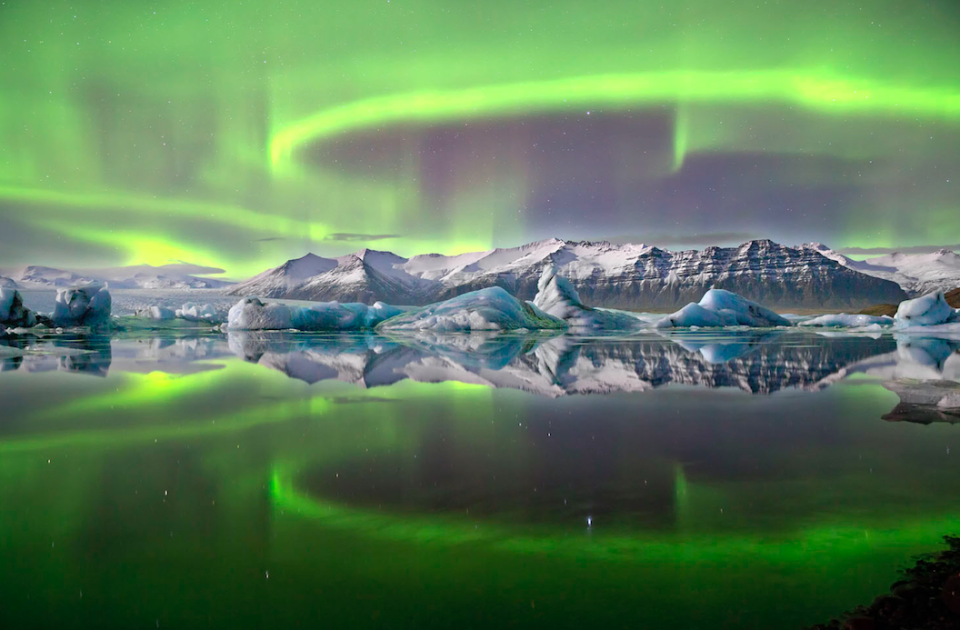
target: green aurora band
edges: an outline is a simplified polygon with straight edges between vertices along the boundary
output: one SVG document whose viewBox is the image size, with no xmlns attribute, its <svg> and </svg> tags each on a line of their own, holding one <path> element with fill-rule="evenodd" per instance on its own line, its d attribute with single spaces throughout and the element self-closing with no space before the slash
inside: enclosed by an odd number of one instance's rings
<svg viewBox="0 0 960 630">
<path fill-rule="evenodd" d="M 706 2 L 631 3 L 601 11 L 569 0 L 546 6 L 499 2 L 457 7 L 433 0 L 353 2 L 350 9 L 314 3 L 218 5 L 167 0 L 149 8 L 113 1 L 92 5 L 14 0 L 0 6 L 0 35 L 7 44 L 0 73 L 0 267 L 27 263 L 56 265 L 161 264 L 177 259 L 222 268 L 240 278 L 309 250 L 335 256 L 367 245 L 408 255 L 432 251 L 452 253 L 512 245 L 543 237 L 594 238 L 628 234 L 746 230 L 789 243 L 818 238 L 835 247 L 883 247 L 940 244 L 956 223 L 955 183 L 960 135 L 960 11 L 949 1 L 920 6 L 901 0 L 863 3 L 819 1 L 793 6 Z M 483 128 L 491 146 L 462 145 L 430 162 L 442 130 Z M 538 163 L 534 156 L 573 128 L 587 129 L 609 121 L 591 146 L 555 147 L 556 157 Z M 606 180 L 578 167 L 610 162 L 620 171 Z M 744 160 L 775 165 L 755 181 L 745 174 Z M 713 181 L 726 181 L 741 196 L 712 197 Z M 630 121 L 650 120 L 656 131 L 631 132 Z M 528 122 L 541 122 L 537 136 L 515 133 Z"/>
</svg>

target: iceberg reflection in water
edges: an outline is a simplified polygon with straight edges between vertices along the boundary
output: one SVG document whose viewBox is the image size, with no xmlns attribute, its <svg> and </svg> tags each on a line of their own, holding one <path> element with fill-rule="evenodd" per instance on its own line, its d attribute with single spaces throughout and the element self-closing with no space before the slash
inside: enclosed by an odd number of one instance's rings
<svg viewBox="0 0 960 630">
<path fill-rule="evenodd" d="M 73 623 L 82 587 L 85 604 L 101 597 L 103 626 L 137 625 L 146 609 L 165 627 L 194 627 L 207 622 L 187 607 L 163 608 L 185 591 L 211 602 L 212 618 L 240 628 L 264 606 L 284 625 L 341 614 L 337 627 L 363 627 L 373 605 L 397 618 L 425 600 L 447 602 L 437 626 L 411 615 L 411 627 L 447 627 L 449 619 L 468 618 L 473 602 L 457 603 L 463 588 L 483 590 L 497 628 L 533 609 L 553 628 L 637 618 L 641 627 L 716 628 L 802 627 L 882 592 L 907 558 L 930 550 L 960 519 L 954 496 L 960 491 L 951 402 L 960 382 L 960 341 L 912 335 L 819 333 L 800 329 L 645 332 L 616 337 L 555 334 L 395 334 L 230 333 L 179 324 L 167 330 L 92 336 L 50 333 L 0 336 L 0 501 L 8 517 L 0 520 L 3 566 L 29 567 L 0 583 L 6 591 L 28 593 L 0 612 L 0 620 L 34 618 L 39 600 L 53 627 Z M 590 581 L 603 605 L 541 598 Z M 511 575 L 537 578 L 521 601 L 501 580 Z M 251 589 L 278 588 L 289 601 L 249 600 Z M 927 427 L 880 421 L 890 419 L 938 423 Z M 432 589 L 425 595 L 410 568 Z M 735 597 L 743 609 L 728 613 Z"/>
<path fill-rule="evenodd" d="M 818 391 L 857 373 L 880 380 L 905 403 L 887 419 L 908 420 L 913 416 L 929 418 L 929 406 L 938 410 L 939 417 L 949 420 L 960 399 L 951 384 L 960 384 L 960 340 L 909 335 L 876 335 L 743 330 L 718 332 L 691 331 L 671 334 L 644 334 L 625 337 L 582 337 L 549 333 L 503 333 L 318 334 L 238 331 L 225 334 L 182 331 L 166 337 L 54 335 L 0 338 L 0 371 L 62 371 L 105 376 L 110 369 L 138 372 L 158 368 L 175 374 L 217 369 L 216 360 L 235 356 L 309 384 L 334 379 L 367 388 L 390 385 L 407 379 L 423 383 L 454 382 L 520 390 L 545 397 L 645 391 L 673 384 L 712 388 L 735 388 L 754 394 L 768 394 L 790 388 Z"/>
</svg>

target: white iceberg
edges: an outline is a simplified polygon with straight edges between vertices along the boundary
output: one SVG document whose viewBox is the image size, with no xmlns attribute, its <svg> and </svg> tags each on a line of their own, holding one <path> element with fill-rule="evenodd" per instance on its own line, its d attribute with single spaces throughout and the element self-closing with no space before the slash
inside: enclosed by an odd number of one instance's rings
<svg viewBox="0 0 960 630">
<path fill-rule="evenodd" d="M 562 319 L 546 313 L 532 303 L 521 301 L 500 287 L 492 287 L 471 292 L 394 317 L 380 326 L 383 330 L 414 331 L 427 330 L 437 332 L 493 331 L 549 329 L 564 329 L 568 326 Z"/>
<path fill-rule="evenodd" d="M 170 320 L 175 319 L 177 315 L 173 309 L 155 305 L 148 308 L 143 312 L 145 316 L 155 320 Z"/>
<path fill-rule="evenodd" d="M 269 302 L 265 303 L 253 296 L 243 299 L 231 308 L 228 314 L 227 328 L 231 330 L 278 330 L 293 329 L 305 331 L 345 331 L 371 329 L 380 323 L 403 312 L 400 308 L 377 302 L 372 306 L 358 303 L 349 303 L 343 304 L 336 302 L 316 303 L 309 306 L 291 306 L 281 303 Z"/>
<path fill-rule="evenodd" d="M 35 313 L 24 307 L 22 297 L 18 291 L 12 288 L 2 287 L 0 290 L 0 324 L 4 327 L 29 327 L 37 324 L 37 318 Z"/>
<path fill-rule="evenodd" d="M 893 325 L 894 319 L 888 316 L 874 316 L 858 314 L 851 314 L 841 313 L 835 314 L 823 315 L 799 322 L 798 326 L 821 327 L 829 327 L 862 328 L 870 330 L 876 330 Z"/>
<path fill-rule="evenodd" d="M 663 318 L 655 324 L 657 328 L 742 326 L 759 327 L 791 326 L 790 321 L 772 311 L 734 293 L 720 289 L 709 289 L 698 303 L 691 303 L 674 313 Z"/>
<path fill-rule="evenodd" d="M 912 300 L 906 300 L 900 303 L 895 318 L 895 327 L 900 329 L 920 326 L 934 326 L 960 322 L 960 315 L 947 303 L 943 291 L 939 290 Z"/>
<path fill-rule="evenodd" d="M 565 321 L 571 330 L 629 330 L 639 328 L 643 321 L 628 314 L 595 309 L 584 305 L 572 283 L 566 278 L 558 275 L 554 266 L 550 265 L 545 268 L 538 283 L 538 292 L 533 302 L 542 312 Z"/>
<path fill-rule="evenodd" d="M 181 308 L 174 311 L 177 318 L 193 322 L 207 322 L 214 323 L 222 320 L 216 309 L 210 304 L 206 304 L 200 305 L 192 303 L 184 303 Z"/>
<path fill-rule="evenodd" d="M 53 325 L 60 327 L 84 326 L 95 327 L 105 324 L 110 318 L 112 301 L 110 293 L 105 286 L 96 284 L 84 286 L 58 290 L 54 310 L 52 317 Z"/>
</svg>

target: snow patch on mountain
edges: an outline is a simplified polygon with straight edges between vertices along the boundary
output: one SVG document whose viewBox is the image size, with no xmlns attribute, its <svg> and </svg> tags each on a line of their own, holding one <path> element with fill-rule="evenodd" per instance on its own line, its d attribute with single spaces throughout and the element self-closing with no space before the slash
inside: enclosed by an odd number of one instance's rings
<svg viewBox="0 0 960 630">
<path fill-rule="evenodd" d="M 944 249 L 925 254 L 913 254 L 895 253 L 865 259 L 861 261 L 854 260 L 820 243 L 806 243 L 802 247 L 816 251 L 822 255 L 848 268 L 867 275 L 895 282 L 911 295 L 922 295 L 938 290 L 949 290 L 960 287 L 960 256 L 955 252 Z"/>
<path fill-rule="evenodd" d="M 327 261 L 309 278 L 291 269 L 293 260 L 231 288 L 228 294 L 325 301 L 330 300 L 368 302 L 380 300 L 395 304 L 429 304 L 483 288 L 499 286 L 522 300 L 534 299 L 543 270 L 553 266 L 589 304 L 622 309 L 667 309 L 699 298 L 710 288 L 728 289 L 753 300 L 780 307 L 863 307 L 873 304 L 898 302 L 907 296 L 893 283 L 861 274 L 808 248 L 788 248 L 768 240 L 751 241 L 736 248 L 709 247 L 701 251 L 672 252 L 641 244 L 616 245 L 608 242 L 579 242 L 549 239 L 520 246 L 451 256 L 432 254 L 404 258 L 388 252 L 365 250 L 335 259 L 310 258 Z"/>
</svg>

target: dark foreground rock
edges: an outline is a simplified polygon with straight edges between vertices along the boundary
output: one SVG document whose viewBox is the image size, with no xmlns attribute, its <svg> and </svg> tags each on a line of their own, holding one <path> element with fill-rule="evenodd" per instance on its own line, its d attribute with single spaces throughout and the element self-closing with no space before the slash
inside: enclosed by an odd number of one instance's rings
<svg viewBox="0 0 960 630">
<path fill-rule="evenodd" d="M 945 300 L 951 307 L 956 308 L 960 308 L 960 288 L 957 288 L 945 293 Z"/>
<path fill-rule="evenodd" d="M 879 596 L 871 605 L 859 607 L 828 623 L 812 626 L 809 630 L 960 630 L 960 537 L 946 535 L 947 550 L 923 557 L 912 567 L 903 572 L 903 578 L 891 585 L 891 593 Z"/>
</svg>

